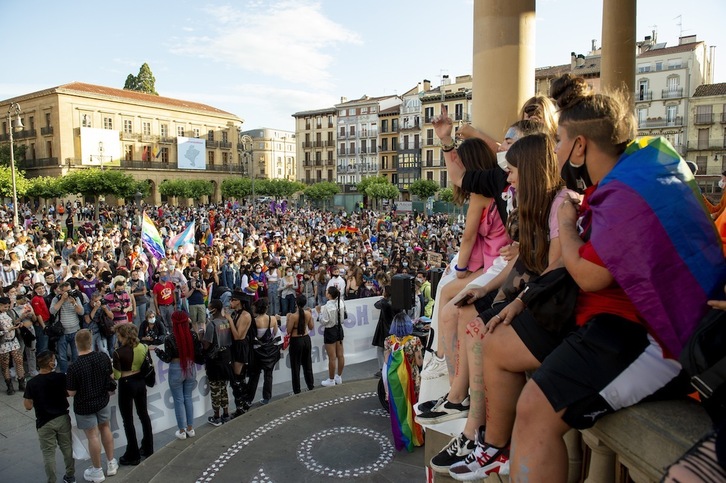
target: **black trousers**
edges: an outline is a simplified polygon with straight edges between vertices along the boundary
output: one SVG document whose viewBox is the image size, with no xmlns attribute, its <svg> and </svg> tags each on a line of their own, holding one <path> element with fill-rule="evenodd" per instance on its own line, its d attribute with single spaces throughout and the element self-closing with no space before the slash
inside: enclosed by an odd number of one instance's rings
<svg viewBox="0 0 726 483">
<path fill-rule="evenodd" d="M 300 367 L 302 366 L 305 381 L 308 389 L 311 390 L 314 388 L 314 378 L 312 366 L 311 350 L 312 350 L 310 335 L 305 335 L 298 337 L 291 337 L 290 342 L 290 360 L 293 392 L 296 394 L 300 393 Z"/>
<path fill-rule="evenodd" d="M 259 382 L 260 375 L 264 372 L 263 381 L 262 399 L 270 400 L 272 396 L 273 372 L 277 361 L 261 361 L 256 354 L 251 357 L 252 359 L 248 369 L 248 375 L 249 377 L 246 389 L 246 401 L 251 404 L 253 402 Z"/>
<path fill-rule="evenodd" d="M 118 382 L 118 398 L 119 410 L 122 418 L 124 430 L 127 441 L 126 451 L 124 455 L 126 459 L 132 460 L 139 459 L 140 455 L 134 423 L 133 416 L 133 406 L 135 405 L 137 414 L 142 425 L 143 435 L 141 446 L 146 456 L 153 454 L 153 434 L 151 421 L 147 409 L 147 393 L 144 378 L 139 374 L 120 378 Z"/>
</svg>

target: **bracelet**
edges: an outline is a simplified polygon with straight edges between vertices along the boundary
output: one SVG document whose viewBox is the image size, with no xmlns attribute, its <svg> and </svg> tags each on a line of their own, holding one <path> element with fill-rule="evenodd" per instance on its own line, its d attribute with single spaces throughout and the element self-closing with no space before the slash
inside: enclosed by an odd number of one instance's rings
<svg viewBox="0 0 726 483">
<path fill-rule="evenodd" d="M 442 151 L 445 152 L 449 152 L 455 149 L 456 145 L 456 143 L 455 139 L 452 138 L 452 140 L 450 144 L 444 144 L 443 141 L 441 145 L 442 147 Z"/>
<path fill-rule="evenodd" d="M 522 303 L 525 308 L 527 307 L 526 303 L 524 301 L 521 296 L 522 295 L 518 295 L 516 298 L 516 300 L 518 300 Z"/>
<path fill-rule="evenodd" d="M 455 271 L 460 272 L 464 272 L 468 271 L 468 266 L 463 268 L 459 268 L 458 265 L 455 264 L 454 267 Z"/>
</svg>

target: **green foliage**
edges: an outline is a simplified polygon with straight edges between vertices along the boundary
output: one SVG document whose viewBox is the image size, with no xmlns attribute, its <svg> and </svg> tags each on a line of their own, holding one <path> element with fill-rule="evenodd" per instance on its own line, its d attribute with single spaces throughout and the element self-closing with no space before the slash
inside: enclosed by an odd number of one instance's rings
<svg viewBox="0 0 726 483">
<path fill-rule="evenodd" d="M 363 193 L 367 193 L 368 187 L 374 184 L 389 184 L 389 182 L 385 175 L 370 177 L 365 178 L 359 182 L 356 186 L 358 192 Z"/>
<path fill-rule="evenodd" d="M 255 181 L 255 193 L 261 195 L 283 198 L 288 198 L 297 192 L 302 191 L 305 187 L 305 185 L 299 182 L 282 179 L 263 179 Z"/>
<path fill-rule="evenodd" d="M 221 185 L 221 191 L 223 198 L 230 198 L 243 199 L 251 194 L 251 185 L 252 187 L 251 179 L 242 177 L 243 178 L 229 178 L 224 180 Z"/>
<path fill-rule="evenodd" d="M 202 196 L 212 196 L 214 189 L 210 181 L 204 180 L 166 180 L 159 185 L 159 192 L 163 195 L 173 197 L 198 199 Z"/>
<path fill-rule="evenodd" d="M 387 183 L 375 183 L 370 185 L 366 188 L 365 193 L 370 197 L 374 199 L 390 199 L 388 200 L 396 199 L 400 196 L 400 192 L 397 187 L 390 183 L 386 182 Z"/>
<path fill-rule="evenodd" d="M 140 68 L 138 75 L 133 77 L 132 73 L 128 75 L 123 89 L 142 92 L 155 95 L 158 95 L 155 89 L 155 78 L 148 64 L 144 63 Z"/>
<path fill-rule="evenodd" d="M 46 200 L 50 200 L 63 197 L 66 193 L 63 185 L 62 178 L 52 177 L 36 177 L 28 180 L 29 185 L 25 195 L 34 198 L 40 198 Z"/>
<path fill-rule="evenodd" d="M 426 180 L 422 179 L 416 181 L 409 186 L 409 191 L 413 194 L 424 200 L 434 195 L 440 188 L 438 184 L 431 180 Z"/>
<path fill-rule="evenodd" d="M 6 166 L 0 166 L 0 197 L 12 198 L 12 178 L 11 169 Z M 25 177 L 23 172 L 16 169 L 16 191 L 18 196 L 24 196 L 29 186 L 29 182 Z"/>
<path fill-rule="evenodd" d="M 113 195 L 120 198 L 128 198 L 133 197 L 139 185 L 133 177 L 118 170 L 103 170 L 95 168 L 73 171 L 62 178 L 60 184 L 64 192 L 68 194 L 79 194 L 87 196 Z"/>
<path fill-rule="evenodd" d="M 10 143 L 5 143 L 0 146 L 0 166 L 10 166 Z M 21 144 L 22 145 L 14 144 L 14 154 L 16 165 L 25 158 L 25 154 L 27 149 L 27 145 Z"/>
<path fill-rule="evenodd" d="M 305 196 L 311 200 L 318 201 L 329 199 L 340 192 L 340 189 L 338 185 L 328 181 L 314 184 L 306 188 L 304 191 Z"/>
<path fill-rule="evenodd" d="M 445 188 L 439 191 L 439 200 L 445 202 L 449 202 L 449 203 L 453 202 L 453 189 L 451 188 Z"/>
</svg>

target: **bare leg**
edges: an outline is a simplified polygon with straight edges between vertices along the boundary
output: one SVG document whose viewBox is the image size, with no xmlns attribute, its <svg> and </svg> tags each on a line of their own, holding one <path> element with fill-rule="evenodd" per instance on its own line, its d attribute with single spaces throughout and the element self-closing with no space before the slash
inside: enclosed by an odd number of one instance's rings
<svg viewBox="0 0 726 483">
<path fill-rule="evenodd" d="M 517 414 L 513 434 L 511 468 L 513 481 L 544 482 L 566 482 L 568 475 L 568 458 L 566 446 L 563 439 L 564 434 L 571 428 L 561 419 L 564 409 L 559 412 L 555 411 L 535 381 L 530 380 L 522 392 L 517 405 Z"/>
<path fill-rule="evenodd" d="M 456 307 L 449 303 L 471 281 L 482 273 L 478 271 L 463 279 L 456 278 L 444 286 L 441 292 L 441 298 L 435 302 L 439 311 L 439 323 L 440 345 L 437 352 L 441 353 L 443 348 L 443 354 L 446 358 L 447 365 L 449 372 L 450 383 L 453 383 L 456 372 L 456 354 L 458 347 L 457 320 Z"/>
<path fill-rule="evenodd" d="M 101 460 L 100 451 L 101 447 L 98 427 L 94 426 L 93 428 L 84 430 L 86 436 L 88 441 L 88 447 L 89 453 L 93 467 L 97 468 L 101 468 Z"/>
<path fill-rule="evenodd" d="M 101 438 L 101 441 L 108 461 L 114 459 L 114 447 L 113 434 L 110 429 L 110 425 L 108 421 L 98 426 Z"/>
<path fill-rule="evenodd" d="M 463 432 L 466 437 L 473 440 L 479 427 L 485 424 L 486 415 L 483 370 L 483 343 L 486 333 L 485 324 L 479 320 L 475 318 L 465 324 L 464 334 L 462 337 L 465 342 L 465 349 L 462 353 L 468 353 L 468 365 L 470 405 L 466 423 Z"/>
<path fill-rule="evenodd" d="M 507 445 L 511 437 L 515 417 L 517 400 L 526 381 L 524 371 L 538 368 L 540 363 L 529 351 L 511 326 L 507 325 L 499 325 L 495 330 L 487 335 L 482 341 L 484 390 L 486 410 L 486 442 L 497 447 L 503 447 Z"/>
<path fill-rule="evenodd" d="M 345 365 L 343 341 L 339 341 L 334 345 L 336 354 L 337 362 L 337 375 L 341 377 Z"/>
<path fill-rule="evenodd" d="M 334 379 L 335 373 L 335 369 L 337 357 L 336 352 L 336 344 L 326 344 L 324 345 L 328 359 L 328 365 L 329 379 Z"/>
</svg>

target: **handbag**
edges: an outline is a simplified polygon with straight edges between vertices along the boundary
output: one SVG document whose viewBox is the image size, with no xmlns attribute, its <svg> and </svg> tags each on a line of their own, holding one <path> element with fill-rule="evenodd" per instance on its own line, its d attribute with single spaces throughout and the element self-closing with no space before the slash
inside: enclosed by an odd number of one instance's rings
<svg viewBox="0 0 726 483">
<path fill-rule="evenodd" d="M 282 350 L 286 350 L 289 347 L 291 339 L 291 332 L 287 332 L 284 337 L 283 339 L 282 346 Z"/>
<path fill-rule="evenodd" d="M 148 348 L 145 357 L 140 369 L 140 372 L 143 376 L 147 387 L 154 387 L 156 380 L 156 374 L 153 362 L 151 358 Z"/>
<path fill-rule="evenodd" d="M 64 330 L 59 318 L 55 318 L 55 320 L 50 324 L 46 324 L 44 328 L 44 333 L 52 340 L 56 340 L 64 335 Z"/>
<path fill-rule="evenodd" d="M 19 328 L 20 334 L 26 346 L 31 346 L 32 342 L 36 340 L 36 337 L 34 331 L 23 325 Z"/>
<path fill-rule="evenodd" d="M 571 328 L 574 322 L 574 311 L 579 291 L 579 287 L 566 269 L 563 267 L 552 270 L 533 279 L 528 282 L 519 297 L 533 316 L 539 325 L 549 332 L 557 333 Z"/>
<path fill-rule="evenodd" d="M 105 337 L 111 337 L 114 333 L 114 328 L 115 324 L 113 319 L 109 317 L 104 313 L 98 319 L 97 323 L 100 334 Z"/>
</svg>

